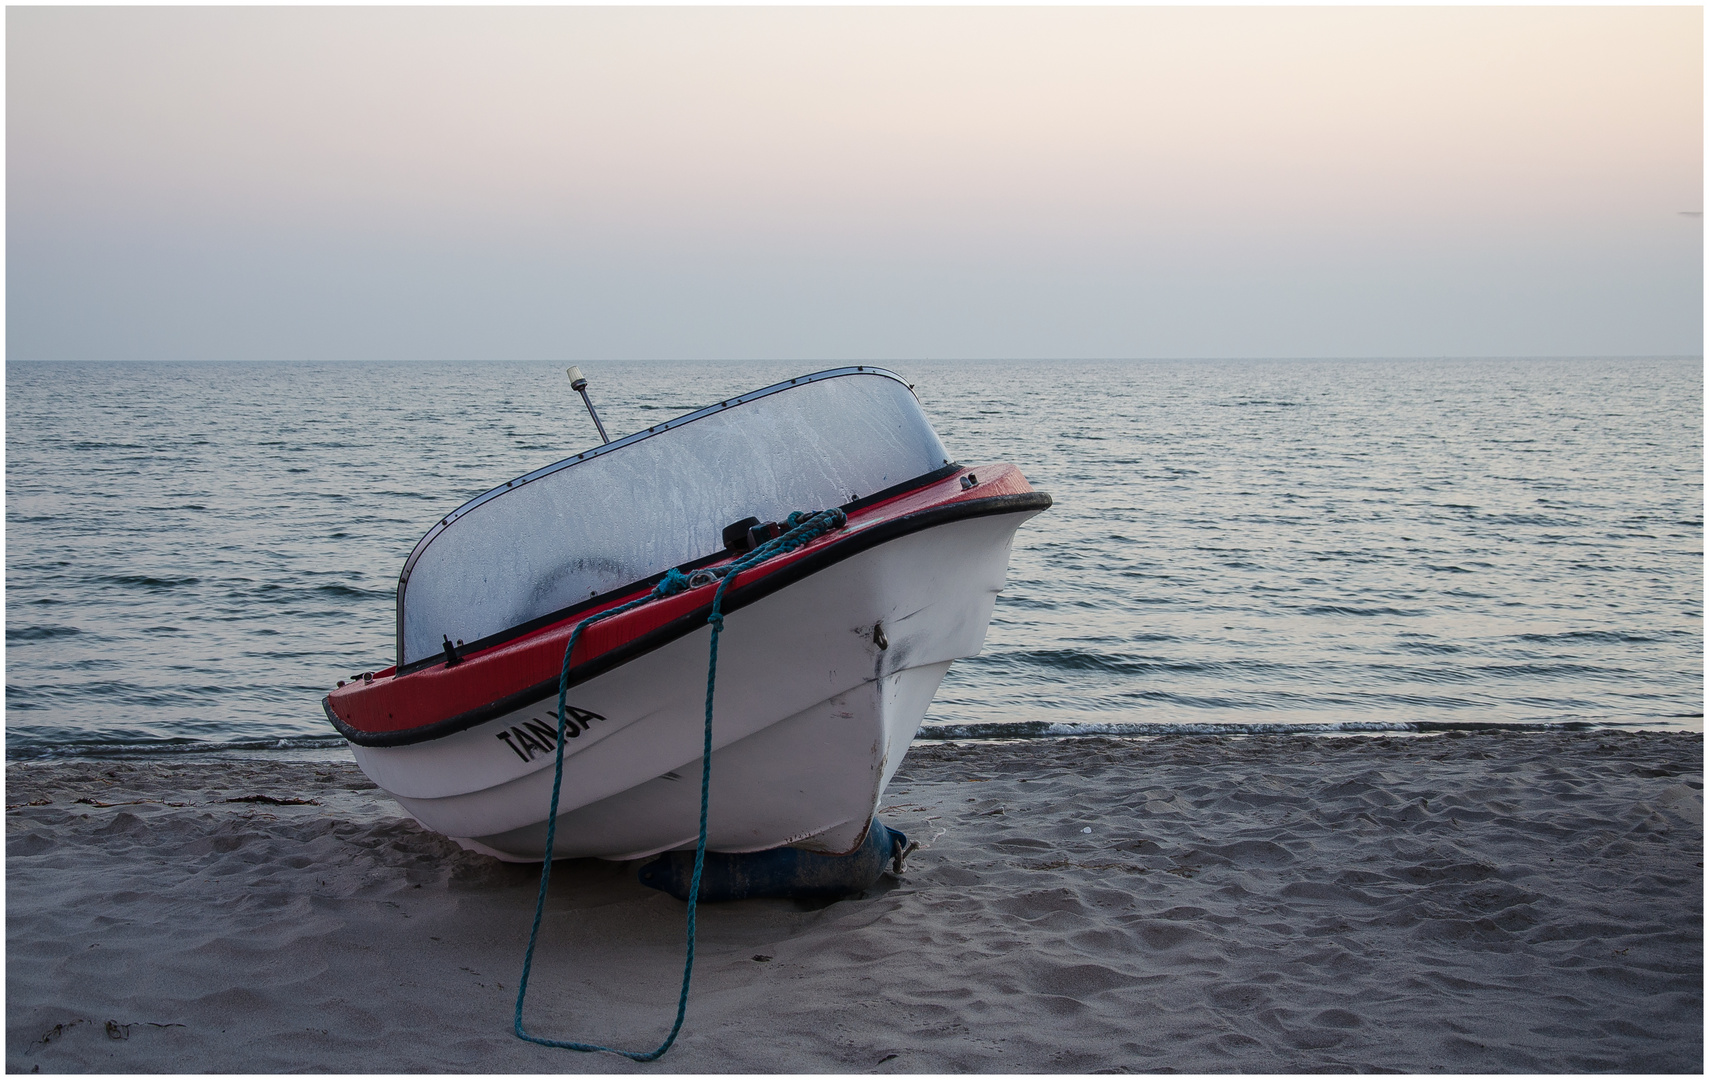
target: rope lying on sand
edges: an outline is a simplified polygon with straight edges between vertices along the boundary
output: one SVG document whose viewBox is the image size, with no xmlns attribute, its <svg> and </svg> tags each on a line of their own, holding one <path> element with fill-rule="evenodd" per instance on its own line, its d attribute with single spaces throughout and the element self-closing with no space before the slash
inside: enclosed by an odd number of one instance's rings
<svg viewBox="0 0 1709 1080">
<path fill-rule="evenodd" d="M 611 1052 L 642 1063 L 658 1060 L 673 1044 L 684 1022 L 695 952 L 697 902 L 705 857 L 714 695 L 719 639 L 724 623 L 721 607 L 725 591 L 740 573 L 767 560 L 800 547 L 847 523 L 846 514 L 834 507 L 817 513 L 792 512 L 783 523 L 787 531 L 759 546 L 729 567 L 699 570 L 688 576 L 672 568 L 648 595 L 586 618 L 574 628 L 566 647 L 560 676 L 556 758 L 546 842 L 536 909 L 525 955 L 514 1016 L 514 1034 L 521 1039 L 544 1046 L 588 1052 Z M 586 1043 L 549 1039 L 528 1034 L 523 1027 L 523 1006 L 549 884 L 560 796 L 566 738 L 566 701 L 572 652 L 587 626 L 691 587 L 707 584 L 721 578 L 706 619 L 711 631 L 705 715 L 698 839 L 687 906 L 687 940 L 684 972 L 674 1024 L 664 1041 L 653 1051 L 642 1053 Z"/>
</svg>

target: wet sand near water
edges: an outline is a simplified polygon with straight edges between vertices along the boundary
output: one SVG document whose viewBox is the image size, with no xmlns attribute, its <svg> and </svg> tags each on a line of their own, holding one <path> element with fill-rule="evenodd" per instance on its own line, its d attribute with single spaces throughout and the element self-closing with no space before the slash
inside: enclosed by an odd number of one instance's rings
<svg viewBox="0 0 1709 1080">
<path fill-rule="evenodd" d="M 681 1038 L 660 1065 L 530 1046 L 509 1034 L 517 979 L 533 907 L 538 870 L 475 856 L 412 823 L 350 764 L 128 760 L 19 763 L 7 767 L 7 1070 L 13 1072 L 585 1072 L 1076 1072 L 1119 1071 L 1700 1072 L 1703 1062 L 1702 736 L 1691 734 L 1477 734 L 1420 738 L 1177 737 L 916 745 L 889 791 L 882 818 L 923 843 L 901 877 L 828 907 L 765 899 L 702 907 L 694 986 Z M 670 1027 L 681 973 L 685 905 L 635 883 L 633 866 L 578 860 L 558 865 L 530 991 L 528 1024 L 535 1033 L 650 1050 Z"/>
</svg>

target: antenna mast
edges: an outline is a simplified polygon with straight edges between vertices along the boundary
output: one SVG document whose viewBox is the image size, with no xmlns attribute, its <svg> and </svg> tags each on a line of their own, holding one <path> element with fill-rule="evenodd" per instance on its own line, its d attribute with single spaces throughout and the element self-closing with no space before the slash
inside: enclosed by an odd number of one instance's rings
<svg viewBox="0 0 1709 1080">
<path fill-rule="evenodd" d="M 579 366 L 572 366 L 567 369 L 567 374 L 571 382 L 572 389 L 578 392 L 582 398 L 603 442 L 607 444 L 611 441 L 608 436 L 587 392 L 588 379 L 582 374 Z"/>
</svg>

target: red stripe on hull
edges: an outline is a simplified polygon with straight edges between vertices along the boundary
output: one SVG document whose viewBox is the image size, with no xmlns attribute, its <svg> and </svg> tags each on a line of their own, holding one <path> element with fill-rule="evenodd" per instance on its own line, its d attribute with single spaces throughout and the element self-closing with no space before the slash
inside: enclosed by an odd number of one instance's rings
<svg viewBox="0 0 1709 1080">
<path fill-rule="evenodd" d="M 333 691 L 326 699 L 327 710 L 357 733 L 405 733 L 494 705 L 503 699 L 559 677 L 565 644 L 575 625 L 589 616 L 644 595 L 649 590 L 639 587 L 628 594 L 515 639 L 469 654 L 453 667 L 439 664 L 396 677 L 381 671 L 372 682 L 353 682 Z M 848 525 L 789 554 L 780 556 L 742 573 L 735 585 L 760 581 L 879 524 L 940 507 L 1033 491 L 1022 474 L 1012 465 L 1002 464 L 967 470 L 849 514 Z M 571 672 L 606 655 L 710 603 L 716 584 L 708 584 L 640 607 L 590 626 L 578 642 Z M 964 491 L 960 479 L 970 472 L 978 476 L 978 484 Z"/>
</svg>

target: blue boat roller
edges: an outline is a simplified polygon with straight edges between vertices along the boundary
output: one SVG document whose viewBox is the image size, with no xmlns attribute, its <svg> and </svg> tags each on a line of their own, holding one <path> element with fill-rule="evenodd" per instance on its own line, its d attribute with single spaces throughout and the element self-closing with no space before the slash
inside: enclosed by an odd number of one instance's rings
<svg viewBox="0 0 1709 1080">
<path fill-rule="evenodd" d="M 874 819 L 863 843 L 853 851 L 842 855 L 828 855 L 786 846 L 752 853 L 705 853 L 698 902 L 713 902 L 760 898 L 836 899 L 863 891 L 877 882 L 887 867 L 900 874 L 906 855 L 914 849 L 905 834 Z M 696 854 L 692 851 L 671 851 L 656 858 L 639 869 L 639 882 L 687 902 Z"/>
</svg>

